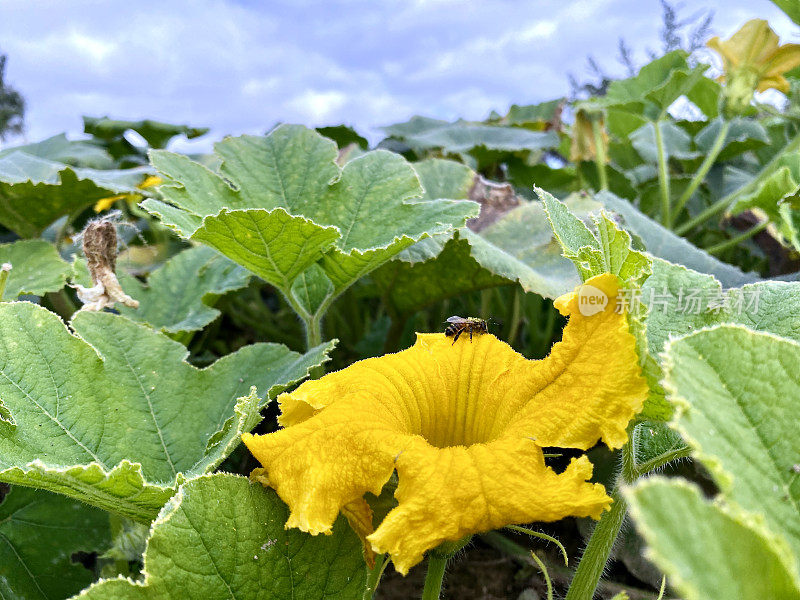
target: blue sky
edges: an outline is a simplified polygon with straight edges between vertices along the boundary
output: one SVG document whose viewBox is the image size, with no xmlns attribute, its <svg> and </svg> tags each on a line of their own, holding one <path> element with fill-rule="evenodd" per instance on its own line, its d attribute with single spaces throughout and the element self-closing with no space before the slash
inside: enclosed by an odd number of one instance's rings
<svg viewBox="0 0 800 600">
<path fill-rule="evenodd" d="M 658 0 L 541 0 L 522 2 L 443 0 L 298 0 L 294 1 L 172 0 L 125 2 L 114 0 L 0 0 L 0 49 L 9 55 L 7 78 L 28 100 L 26 139 L 33 141 L 64 131 L 77 136 L 83 114 L 131 119 L 147 118 L 212 127 L 212 133 L 200 142 L 178 144 L 182 149 L 207 149 L 211 141 L 226 134 L 261 133 L 279 121 L 316 125 L 349 123 L 376 139 L 377 127 L 420 114 L 447 119 L 485 117 L 492 108 L 503 112 L 512 103 L 533 103 L 568 93 L 567 72 L 586 76 L 586 54 L 592 54 L 612 72 L 622 72 L 615 60 L 619 36 L 624 37 L 642 61 L 647 48 L 658 50 L 661 7 Z M 707 8 L 715 11 L 713 32 L 727 37 L 748 18 L 767 18 L 785 41 L 800 41 L 799 30 L 769 0 L 710 0 L 684 3 L 682 17 Z"/>
</svg>

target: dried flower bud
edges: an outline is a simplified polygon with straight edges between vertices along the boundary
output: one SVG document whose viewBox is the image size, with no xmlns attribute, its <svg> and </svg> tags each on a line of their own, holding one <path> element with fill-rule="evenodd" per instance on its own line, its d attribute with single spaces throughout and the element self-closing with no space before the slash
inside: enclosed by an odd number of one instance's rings
<svg viewBox="0 0 800 600">
<path fill-rule="evenodd" d="M 91 289 L 79 285 L 75 286 L 79 298 L 84 304 L 81 310 L 99 311 L 107 307 L 112 307 L 116 301 L 136 309 L 140 303 L 124 293 L 115 274 L 117 251 L 117 237 L 115 224 L 108 220 L 99 220 L 88 223 L 82 234 L 83 242 L 83 250 L 87 260 L 87 264 L 93 285 Z"/>
</svg>

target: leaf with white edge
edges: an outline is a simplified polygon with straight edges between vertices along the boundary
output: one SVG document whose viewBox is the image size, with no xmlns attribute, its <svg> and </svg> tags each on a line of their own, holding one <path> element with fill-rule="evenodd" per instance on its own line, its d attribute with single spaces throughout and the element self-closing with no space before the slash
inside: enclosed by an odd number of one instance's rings
<svg viewBox="0 0 800 600">
<path fill-rule="evenodd" d="M 72 268 L 59 255 L 56 249 L 51 243 L 41 240 L 21 240 L 7 244 L 0 244 L 0 264 L 7 263 L 12 265 L 6 285 L 4 293 L 0 296 L 0 300 L 14 300 L 20 295 L 26 294 L 33 295 L 41 295 L 47 292 L 54 292 L 63 288 Z"/>
<path fill-rule="evenodd" d="M 120 171 L 108 171 L 72 168 L 64 164 L 36 157 L 17 151 L 0 158 L 0 224 L 23 237 L 35 237 L 58 218 L 89 206 L 103 198 L 121 193 L 133 193 L 138 191 L 136 185 L 141 182 L 144 172 L 139 169 Z"/>
<path fill-rule="evenodd" d="M 214 469 L 239 442 L 238 436 L 260 420 L 259 409 L 265 404 L 247 390 L 256 386 L 260 397 L 270 397 L 307 375 L 310 368 L 324 362 L 331 345 L 320 346 L 301 356 L 276 343 L 247 346 L 201 370 L 185 362 L 188 353 L 182 345 L 149 328 L 112 313 L 77 312 L 71 323 L 76 335 L 71 334 L 55 314 L 27 302 L 0 304 L 0 402 L 10 418 L 0 421 L 0 480 L 59 492 L 135 520 L 148 522 L 183 479 Z M 222 430 L 211 446 L 208 441 Z"/>
<path fill-rule="evenodd" d="M 322 258 L 323 252 L 329 248 L 340 235 L 334 227 L 321 227 L 301 216 L 292 216 L 280 207 L 270 211 L 256 209 L 228 211 L 224 209 L 217 215 L 204 217 L 202 227 L 192 234 L 192 239 L 206 244 L 280 289 L 287 290 L 298 275 Z"/>
<path fill-rule="evenodd" d="M 249 600 L 320 599 L 359 599 L 363 596 L 366 574 L 361 543 L 342 517 L 335 523 L 332 535 L 313 536 L 295 529 L 284 529 L 289 510 L 274 491 L 236 475 L 217 474 L 203 476 L 182 485 L 177 494 L 164 508 L 152 528 L 144 558 L 144 580 L 136 582 L 125 578 L 102 580 L 76 596 L 76 600 L 140 600 L 170 598 L 201 600 L 212 598 L 241 598 Z"/>
<path fill-rule="evenodd" d="M 800 395 L 800 344 L 771 334 L 752 331 L 741 326 L 723 325 L 694 333 L 668 343 L 665 352 L 665 388 L 676 409 L 673 425 L 694 450 L 694 454 L 710 471 L 726 499 L 751 512 L 763 515 L 767 527 L 774 535 L 784 535 L 794 553 L 795 562 L 800 558 L 800 480 L 796 472 L 800 450 L 800 439 L 796 434 L 796 417 Z"/>
<path fill-rule="evenodd" d="M 60 600 L 78 592 L 94 580 L 94 574 L 82 565 L 71 560 L 71 556 L 78 551 L 91 552 L 105 550 L 111 543 L 108 515 L 101 511 L 70 499 L 43 491 L 13 486 L 0 504 L 0 597 L 30 600 Z"/>
<path fill-rule="evenodd" d="M 649 546 L 647 554 L 664 572 L 670 585 L 676 589 L 685 600 L 800 600 L 800 580 L 795 566 L 788 557 L 790 552 L 784 540 L 763 530 L 757 517 L 704 499 L 697 487 L 682 480 L 669 480 L 656 476 L 623 491 L 637 527 Z"/>
<path fill-rule="evenodd" d="M 220 176 L 183 157 L 165 152 L 152 152 L 151 161 L 168 182 L 159 189 L 168 203 L 147 200 L 143 206 L 177 229 L 183 235 L 204 242 L 275 285 L 288 295 L 293 281 L 313 263 L 318 263 L 334 286 L 333 298 L 354 282 L 418 240 L 458 228 L 479 209 L 475 202 L 442 200 L 426 201 L 416 172 L 401 156 L 384 151 L 372 151 L 350 161 L 342 169 L 336 164 L 337 150 L 333 142 L 304 127 L 283 125 L 262 138 L 249 136 L 225 139 L 214 147 L 221 160 Z"/>
<path fill-rule="evenodd" d="M 565 257 L 573 262 L 584 280 L 603 273 L 611 273 L 618 276 L 626 284 L 638 287 L 652 271 L 650 259 L 632 247 L 632 240 L 629 234 L 620 228 L 604 214 L 591 216 L 596 234 L 562 202 L 540 188 L 535 188 L 543 203 L 549 223 Z"/>
<path fill-rule="evenodd" d="M 132 320 L 145 323 L 152 327 L 171 333 L 200 330 L 213 321 L 220 313 L 211 306 L 218 296 L 246 286 L 250 278 L 249 272 L 208 247 L 198 246 L 180 252 L 150 274 L 145 285 L 134 277 L 120 275 L 120 282 L 124 291 L 140 302 L 136 310 L 125 306 L 118 306 L 119 312 Z"/>
<path fill-rule="evenodd" d="M 607 192 L 600 192 L 594 198 L 603 204 L 608 210 L 618 214 L 624 219 L 624 228 L 642 241 L 648 253 L 671 262 L 682 264 L 699 272 L 713 274 L 725 287 L 733 287 L 756 281 L 760 278 L 754 273 L 745 273 L 736 267 L 722 262 L 692 244 L 643 214 L 630 203 Z"/>
</svg>

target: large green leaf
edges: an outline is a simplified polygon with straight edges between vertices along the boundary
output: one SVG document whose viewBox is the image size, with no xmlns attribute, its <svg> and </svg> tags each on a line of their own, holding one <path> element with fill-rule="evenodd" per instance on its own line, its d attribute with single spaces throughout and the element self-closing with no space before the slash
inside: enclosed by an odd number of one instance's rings
<svg viewBox="0 0 800 600">
<path fill-rule="evenodd" d="M 150 274 L 145 285 L 132 276 L 120 276 L 120 282 L 125 292 L 139 302 L 139 308 L 119 307 L 120 313 L 135 321 L 146 323 L 155 328 L 172 333 L 183 331 L 193 331 L 201 329 L 221 314 L 211 306 L 218 296 L 246 286 L 251 276 L 247 271 L 208 247 L 198 246 L 181 252 Z"/>
<path fill-rule="evenodd" d="M 0 157 L 19 151 L 23 152 L 29 155 L 66 164 L 75 167 L 86 167 L 96 169 L 110 169 L 115 166 L 112 158 L 105 149 L 90 141 L 78 141 L 68 140 L 66 135 L 62 133 L 38 142 L 10 148 L 0 151 Z"/>
<path fill-rule="evenodd" d="M 184 125 L 178 125 L 150 120 L 133 121 L 117 120 L 106 117 L 98 118 L 83 116 L 84 132 L 96 137 L 108 141 L 121 140 L 126 132 L 134 131 L 143 137 L 150 148 L 165 148 L 170 140 L 179 135 L 185 135 L 189 140 L 203 135 L 209 131 L 207 128 L 197 128 Z"/>
<path fill-rule="evenodd" d="M 86 600 L 136 600 L 174 598 L 201 600 L 212 598 L 239 598 L 248 600 L 323 599 L 360 599 L 364 592 L 366 571 L 360 542 L 342 517 L 335 525 L 333 534 L 313 537 L 296 529 L 284 529 L 288 510 L 273 491 L 235 475 L 218 474 L 200 477 L 183 485 L 176 496 L 165 506 L 152 529 L 144 557 L 145 578 L 142 583 L 123 578 L 100 581 L 76 597 Z"/>
<path fill-rule="evenodd" d="M 793 0 L 772 0 L 772 2 L 778 6 L 782 11 L 786 13 L 789 18 L 797 24 L 800 24 L 800 6 Z"/>
<path fill-rule="evenodd" d="M 270 396 L 305 376 L 310 368 L 323 362 L 330 345 L 321 346 L 301 356 L 278 344 L 255 344 L 225 357 L 203 370 L 186 363 L 187 349 L 165 335 L 120 316 L 104 313 L 78 312 L 72 321 L 73 336 L 55 314 L 27 302 L 0 304 L 0 480 L 57 491 L 141 522 L 150 520 L 183 479 L 212 470 L 234 449 L 241 435 L 260 421 L 259 409 L 265 404 L 254 391 L 246 395 L 251 386 L 257 387 L 261 397 Z"/>
<path fill-rule="evenodd" d="M 335 162 L 337 155 L 335 143 L 301 126 L 280 126 L 263 138 L 246 136 L 227 139 L 214 147 L 222 162 L 218 175 L 180 155 L 154 151 L 152 162 L 169 183 L 160 189 L 169 204 L 149 199 L 142 205 L 159 216 L 183 235 L 204 242 L 276 286 L 289 296 L 294 281 L 316 262 L 335 287 L 329 301 L 354 282 L 418 240 L 457 228 L 478 211 L 475 202 L 450 200 L 425 201 L 416 171 L 400 156 L 384 151 L 369 152 L 347 163 L 342 170 Z"/>
<path fill-rule="evenodd" d="M 796 434 L 796 420 L 800 398 L 800 344 L 771 334 L 755 332 L 740 326 L 723 325 L 686 336 L 668 344 L 666 349 L 665 386 L 671 401 L 677 407 L 674 425 L 715 478 L 725 498 L 748 511 L 762 515 L 771 534 L 785 536 L 793 550 L 795 562 L 800 556 L 800 480 L 796 472 L 800 450 L 800 438 Z"/>
<path fill-rule="evenodd" d="M 476 173 L 469 167 L 461 163 L 449 160 L 439 159 L 428 159 L 413 164 L 424 190 L 422 198 L 430 200 L 439 199 L 468 199 L 470 190 L 474 184 Z"/>
<path fill-rule="evenodd" d="M 23 237 L 35 237 L 59 217 L 73 213 L 94 203 L 100 199 L 120 193 L 136 191 L 136 185 L 142 180 L 143 172 L 137 169 L 118 171 L 103 171 L 73 168 L 61 163 L 48 160 L 17 151 L 0 158 L 0 223 Z"/>
<path fill-rule="evenodd" d="M 60 290 L 65 284 L 67 278 L 71 271 L 70 265 L 62 259 L 53 245 L 43 240 L 22 240 L 7 244 L 0 244 L 0 264 L 9 262 L 12 266 L 6 285 L 5 292 L 0 296 L 0 300 L 12 300 L 22 294 L 39 295 Z"/>
<path fill-rule="evenodd" d="M 413 148 L 423 150 L 439 148 L 445 153 L 454 154 L 465 153 L 475 148 L 484 147 L 489 150 L 516 152 L 538 151 L 558 146 L 559 140 L 558 135 L 552 131 L 533 131 L 523 128 L 461 123 L 443 125 L 422 132 L 404 135 L 403 140 Z"/>
<path fill-rule="evenodd" d="M 671 586 L 677 589 L 685 600 L 800 600 L 800 585 L 794 565 L 787 559 L 788 549 L 783 541 L 763 531 L 757 518 L 703 499 L 699 489 L 682 481 L 654 478 L 638 484 L 625 492 L 636 524 L 649 546 L 648 556 L 664 571 Z"/>
<path fill-rule="evenodd" d="M 630 135 L 630 143 L 644 160 L 655 164 L 658 160 L 658 148 L 656 142 L 656 126 L 661 132 L 666 158 L 689 159 L 696 157 L 699 154 L 691 149 L 691 138 L 686 132 L 671 121 L 663 121 L 654 122 L 648 122 Z"/>
<path fill-rule="evenodd" d="M 70 499 L 44 491 L 13 487 L 0 504 L 0 597 L 30 600 L 60 600 L 78 592 L 94 580 L 93 572 L 70 560 L 75 552 L 104 551 L 111 543 L 108 515 L 101 511 Z"/>
<path fill-rule="evenodd" d="M 606 95 L 591 101 L 607 107 L 613 107 L 637 114 L 642 114 L 652 121 L 662 115 L 681 96 L 685 95 L 699 106 L 707 115 L 716 109 L 708 106 L 708 93 L 703 93 L 709 80 L 704 77 L 704 72 L 708 69 L 708 65 L 699 65 L 692 67 L 688 66 L 686 52 L 682 50 L 675 50 L 644 65 L 637 75 L 628 79 L 612 81 Z"/>
<path fill-rule="evenodd" d="M 770 140 L 766 130 L 760 123 L 751 119 L 735 118 L 730 121 L 729 129 L 723 142 L 722 149 L 716 160 L 720 162 L 747 151 L 756 149 L 768 144 Z M 714 119 L 695 136 L 695 142 L 699 150 L 704 154 L 709 153 L 723 125 L 723 119 Z"/>
<path fill-rule="evenodd" d="M 494 264 L 497 268 L 503 264 L 497 257 L 490 263 L 492 252 L 501 256 L 502 250 L 498 249 L 492 250 L 488 244 L 482 243 L 480 237 L 465 230 L 460 231 L 422 260 L 392 260 L 373 273 L 372 277 L 379 288 L 385 301 L 398 313 L 410 313 L 441 300 L 471 291 L 511 284 L 526 271 L 531 270 L 510 257 L 506 258 L 508 277 L 498 275 L 484 266 L 473 256 L 476 246 L 485 264 Z M 405 252 L 419 253 L 422 249 L 421 245 L 433 246 L 434 240 L 423 240 Z M 511 274 L 511 270 L 516 270 L 516 275 Z"/>
</svg>

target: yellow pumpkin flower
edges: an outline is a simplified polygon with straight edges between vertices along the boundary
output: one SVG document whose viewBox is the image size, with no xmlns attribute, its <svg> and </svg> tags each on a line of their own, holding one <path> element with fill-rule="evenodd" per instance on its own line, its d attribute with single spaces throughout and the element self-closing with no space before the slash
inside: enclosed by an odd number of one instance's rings
<svg viewBox="0 0 800 600">
<path fill-rule="evenodd" d="M 771 88 L 784 92 L 789 92 L 789 83 L 783 75 L 800 64 L 800 45 L 796 44 L 779 45 L 779 37 L 770 27 L 767 21 L 760 19 L 753 19 L 744 24 L 730 39 L 723 41 L 718 37 L 713 38 L 706 44 L 722 56 L 724 67 L 724 74 L 721 78 L 726 84 L 724 95 L 726 107 L 731 114 L 741 114 L 750 104 L 754 91 L 764 91 Z"/>
<path fill-rule="evenodd" d="M 627 424 L 640 409 L 648 390 L 639 369 L 634 337 L 629 333 L 626 315 L 616 313 L 617 277 L 606 273 L 583 284 L 604 300 L 581 312 L 579 290 L 558 299 L 555 306 L 570 319 L 560 340 L 544 360 L 528 360 L 491 334 L 463 335 L 456 342 L 442 334 L 419 334 L 414 346 L 398 353 L 360 361 L 344 369 L 306 383 L 279 398 L 282 430 L 266 435 L 244 434 L 243 441 L 265 469 L 258 469 L 258 479 L 274 488 L 291 509 L 287 525 L 313 534 L 328 533 L 341 510 L 362 529 L 371 516 L 363 494 L 378 494 L 396 470 L 398 477 L 397 504 L 374 531 L 363 532 L 371 551 L 390 554 L 397 570 L 404 574 L 422 559 L 424 552 L 445 542 L 512 524 L 559 520 L 567 516 L 598 517 L 612 503 L 602 485 L 589 483 L 593 467 L 586 456 L 575 458 L 561 474 L 545 465 L 542 447 L 589 449 L 601 439 L 612 448 L 625 444 Z"/>
<path fill-rule="evenodd" d="M 120 194 L 98 200 L 93 207 L 95 212 L 99 213 L 109 209 L 113 206 L 116 201 L 125 199 L 130 203 L 136 203 L 143 197 L 139 194 L 131 193 L 126 193 L 124 194 Z M 145 189 L 154 186 L 159 185 L 163 182 L 162 178 L 155 176 L 147 176 L 137 187 L 140 189 Z"/>
<path fill-rule="evenodd" d="M 602 110 L 592 107 L 588 103 L 584 103 L 575 111 L 575 121 L 572 127 L 571 136 L 570 154 L 569 159 L 573 162 L 597 160 L 598 154 L 598 143 L 601 144 L 599 156 L 604 163 L 608 163 L 608 145 L 609 141 L 605 126 L 605 116 Z"/>
</svg>

